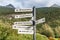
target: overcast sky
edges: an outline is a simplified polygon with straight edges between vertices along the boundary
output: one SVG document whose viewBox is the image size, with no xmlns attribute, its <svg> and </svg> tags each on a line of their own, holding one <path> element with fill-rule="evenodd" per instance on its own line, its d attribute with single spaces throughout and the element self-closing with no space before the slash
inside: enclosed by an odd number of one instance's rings
<svg viewBox="0 0 60 40">
<path fill-rule="evenodd" d="M 26 7 L 30 8 L 34 6 L 39 7 L 48 7 L 54 4 L 56 4 L 60 5 L 60 0 L 0 0 L 0 5 L 4 6 L 10 4 L 14 5 L 16 8 L 28 8 Z"/>
</svg>

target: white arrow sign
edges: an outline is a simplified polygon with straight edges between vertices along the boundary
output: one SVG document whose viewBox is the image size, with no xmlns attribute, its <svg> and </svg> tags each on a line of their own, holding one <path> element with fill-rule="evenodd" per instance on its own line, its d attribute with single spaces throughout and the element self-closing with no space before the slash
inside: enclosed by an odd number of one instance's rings
<svg viewBox="0 0 60 40">
<path fill-rule="evenodd" d="M 15 18 L 21 18 L 32 17 L 33 16 L 32 13 L 27 13 L 29 14 L 25 14 L 15 15 Z"/>
<path fill-rule="evenodd" d="M 24 21 L 22 22 L 14 22 L 14 25 L 32 25 L 32 21 Z"/>
<path fill-rule="evenodd" d="M 18 34 L 33 34 L 33 30 L 18 30 Z"/>
<path fill-rule="evenodd" d="M 16 29 L 27 30 L 33 30 L 33 27 L 31 26 L 25 26 L 13 25 L 13 27 L 11 28 Z"/>
<path fill-rule="evenodd" d="M 31 8 L 27 8 L 23 9 L 15 9 L 15 12 L 32 12 L 34 10 Z"/>
<path fill-rule="evenodd" d="M 37 20 L 36 23 L 37 24 L 45 22 L 45 18 L 44 18 Z"/>
</svg>

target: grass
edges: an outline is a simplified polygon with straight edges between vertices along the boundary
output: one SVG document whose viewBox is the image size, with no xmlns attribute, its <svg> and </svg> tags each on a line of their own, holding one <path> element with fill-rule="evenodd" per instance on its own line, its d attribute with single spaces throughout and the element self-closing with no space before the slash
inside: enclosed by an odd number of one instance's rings
<svg viewBox="0 0 60 40">
<path fill-rule="evenodd" d="M 0 40 L 33 40 L 33 35 L 28 35 L 24 34 L 26 35 L 22 34 L 18 34 L 18 31 L 17 33 L 18 30 L 13 30 L 11 25 L 7 22 L 2 22 L 4 21 L 0 20 Z M 36 35 L 37 40 L 47 40 L 49 39 L 45 36 L 38 33 Z"/>
</svg>

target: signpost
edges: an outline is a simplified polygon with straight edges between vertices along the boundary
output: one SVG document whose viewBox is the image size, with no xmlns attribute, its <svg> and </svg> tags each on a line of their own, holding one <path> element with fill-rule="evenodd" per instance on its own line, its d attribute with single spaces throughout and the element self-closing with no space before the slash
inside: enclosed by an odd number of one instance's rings
<svg viewBox="0 0 60 40">
<path fill-rule="evenodd" d="M 33 40 L 36 40 L 36 9 L 37 8 L 33 7 L 33 21 L 32 19 L 33 23 Z"/>
<path fill-rule="evenodd" d="M 20 12 L 25 13 L 23 12 L 27 13 L 26 12 L 29 14 L 25 14 L 15 15 L 15 18 L 21 18 L 32 17 L 31 21 L 27 21 L 19 22 L 14 22 L 14 24 L 12 28 L 14 29 L 18 29 L 18 34 L 33 34 L 33 40 L 36 40 L 36 24 L 42 23 L 45 22 L 45 18 L 40 19 L 36 21 L 36 8 L 34 6 L 32 10 L 32 8 L 30 9 L 26 8 L 28 9 L 15 9 L 15 12 Z M 27 25 L 33 25 L 31 26 L 25 26 Z M 31 12 L 31 13 L 30 14 L 30 12 Z"/>
</svg>

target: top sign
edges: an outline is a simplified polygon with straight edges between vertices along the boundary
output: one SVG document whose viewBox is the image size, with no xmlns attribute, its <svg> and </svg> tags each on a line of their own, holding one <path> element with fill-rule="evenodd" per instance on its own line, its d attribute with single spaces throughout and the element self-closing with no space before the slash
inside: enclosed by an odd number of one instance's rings
<svg viewBox="0 0 60 40">
<path fill-rule="evenodd" d="M 15 9 L 15 12 L 32 12 L 33 9 L 31 8 L 28 8 L 24 9 Z"/>
</svg>

